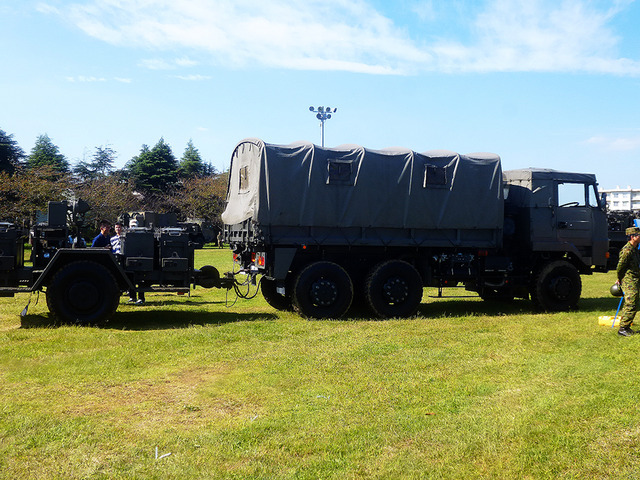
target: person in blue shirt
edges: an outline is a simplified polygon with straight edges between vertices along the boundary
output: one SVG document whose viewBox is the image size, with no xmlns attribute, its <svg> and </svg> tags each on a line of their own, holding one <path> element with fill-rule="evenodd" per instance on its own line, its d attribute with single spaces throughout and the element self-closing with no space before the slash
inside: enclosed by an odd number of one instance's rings
<svg viewBox="0 0 640 480">
<path fill-rule="evenodd" d="M 93 240 L 91 247 L 103 248 L 107 248 L 111 249 L 111 245 L 109 236 L 109 232 L 111 225 L 107 220 L 102 220 L 99 226 L 100 232 Z"/>
</svg>

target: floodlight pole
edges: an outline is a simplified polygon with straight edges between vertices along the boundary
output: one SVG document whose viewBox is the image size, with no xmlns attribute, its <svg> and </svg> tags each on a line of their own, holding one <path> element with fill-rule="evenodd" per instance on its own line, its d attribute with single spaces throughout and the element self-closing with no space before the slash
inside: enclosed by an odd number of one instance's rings
<svg viewBox="0 0 640 480">
<path fill-rule="evenodd" d="M 321 134 L 321 146 L 324 147 L 324 125 L 325 121 L 331 118 L 331 114 L 336 112 L 337 108 L 326 107 L 320 106 L 316 109 L 311 105 L 308 110 L 316 114 L 316 118 L 320 120 Z"/>
</svg>

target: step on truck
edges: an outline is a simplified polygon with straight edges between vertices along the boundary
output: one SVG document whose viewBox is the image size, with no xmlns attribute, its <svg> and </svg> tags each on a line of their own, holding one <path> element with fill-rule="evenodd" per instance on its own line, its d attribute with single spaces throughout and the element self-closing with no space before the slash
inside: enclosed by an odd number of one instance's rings
<svg viewBox="0 0 640 480">
<path fill-rule="evenodd" d="M 260 289 L 266 301 L 278 310 L 294 309 L 304 316 L 314 318 L 339 318 L 354 305 L 365 306 L 377 317 L 406 317 L 415 314 L 423 298 L 423 289 L 462 286 L 487 300 L 531 299 L 536 308 L 547 311 L 576 309 L 581 295 L 581 276 L 607 269 L 608 242 L 606 213 L 594 175 L 533 168 L 502 172 L 500 156 L 487 153 L 463 155 L 448 151 L 415 152 L 407 149 L 372 150 L 352 145 L 324 149 L 310 143 L 275 145 L 248 138 L 237 145 L 231 159 L 226 208 L 222 215 L 226 236 L 240 270 L 259 279 Z"/>
<path fill-rule="evenodd" d="M 235 283 L 232 276 L 222 276 L 212 265 L 194 269 L 194 245 L 187 230 L 179 227 L 140 227 L 127 229 L 121 239 L 121 254 L 113 254 L 109 248 L 87 248 L 77 234 L 84 225 L 84 217 L 90 208 L 86 201 L 49 201 L 46 219 L 36 224 L 27 232 L 11 223 L 0 223 L 0 296 L 13 296 L 17 293 L 45 292 L 48 309 L 61 323 L 98 324 L 110 318 L 117 309 L 122 294 L 129 291 L 189 293 L 191 288 L 197 285 L 207 288 L 217 287 L 231 289 Z M 27 237 L 31 247 L 29 260 L 25 258 L 25 241 Z"/>
</svg>

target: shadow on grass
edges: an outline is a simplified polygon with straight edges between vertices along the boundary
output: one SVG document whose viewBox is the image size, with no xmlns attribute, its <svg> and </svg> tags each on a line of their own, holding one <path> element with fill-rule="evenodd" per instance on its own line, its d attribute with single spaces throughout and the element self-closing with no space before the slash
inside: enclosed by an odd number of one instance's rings
<svg viewBox="0 0 640 480">
<path fill-rule="evenodd" d="M 446 299 L 430 298 L 428 302 L 421 304 L 418 310 L 418 315 L 426 317 L 449 317 L 475 315 L 511 315 L 526 314 L 535 315 L 549 313 L 535 309 L 530 300 L 516 299 L 509 301 L 490 300 L 486 301 L 478 301 L 478 297 L 471 298 L 467 297 L 450 297 Z M 609 296 L 596 298 L 581 298 L 578 304 L 577 312 L 597 312 L 617 310 L 619 300 Z"/>
<path fill-rule="evenodd" d="M 127 330 L 159 330 L 185 328 L 195 325 L 205 326 L 210 325 L 222 325 L 236 322 L 259 321 L 271 321 L 278 318 L 276 314 L 264 312 L 250 313 L 228 312 L 202 312 L 148 311 L 138 310 L 127 312 L 118 312 L 108 321 L 98 325 L 89 325 L 97 328 Z M 55 328 L 65 325 L 57 320 L 52 314 L 45 315 L 27 315 L 21 319 L 21 328 Z"/>
<path fill-rule="evenodd" d="M 245 313 L 234 311 L 211 312 L 207 311 L 172 311 L 138 309 L 134 311 L 117 312 L 108 322 L 94 327 L 112 329 L 145 330 L 156 330 L 184 328 L 194 325 L 222 325 L 236 322 L 251 321 L 272 321 L 279 318 L 277 314 L 266 312 Z M 527 314 L 534 315 L 545 313 L 534 309 L 529 300 L 516 299 L 511 301 L 478 301 L 477 297 L 444 297 L 440 299 L 431 298 L 419 306 L 417 315 L 424 318 L 457 317 L 476 315 L 501 316 Z M 620 301 L 613 297 L 599 297 L 597 298 L 582 298 L 579 303 L 578 312 L 615 312 Z M 42 315 L 27 315 L 21 319 L 21 328 L 55 328 L 65 325 L 50 314 Z M 353 306 L 345 316 L 339 320 L 359 321 L 382 320 L 372 315 L 368 309 L 359 304 Z M 182 303 L 170 301 L 162 304 L 167 305 Z M 208 304 L 225 302 L 201 302 Z"/>
</svg>

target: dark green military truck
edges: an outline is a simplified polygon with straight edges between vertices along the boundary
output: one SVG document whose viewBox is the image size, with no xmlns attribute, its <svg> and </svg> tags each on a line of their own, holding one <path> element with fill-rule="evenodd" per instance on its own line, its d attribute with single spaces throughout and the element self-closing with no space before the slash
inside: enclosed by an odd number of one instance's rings
<svg viewBox="0 0 640 480">
<path fill-rule="evenodd" d="M 499 156 L 485 153 L 462 155 L 444 150 L 419 153 L 406 149 L 371 150 L 358 146 L 348 145 L 330 149 L 304 143 L 282 146 L 268 144 L 254 138 L 241 141 L 232 153 L 226 209 L 222 216 L 226 237 L 243 272 L 260 278 L 260 288 L 267 302 L 279 309 L 296 308 L 303 316 L 319 318 L 343 316 L 354 302 L 364 304 L 379 317 L 405 317 L 414 314 L 421 301 L 424 287 L 440 288 L 458 284 L 486 299 L 530 298 L 537 308 L 552 311 L 576 308 L 581 294 L 581 275 L 606 270 L 608 245 L 606 212 L 599 198 L 595 175 L 539 169 L 502 171 Z"/>
</svg>

